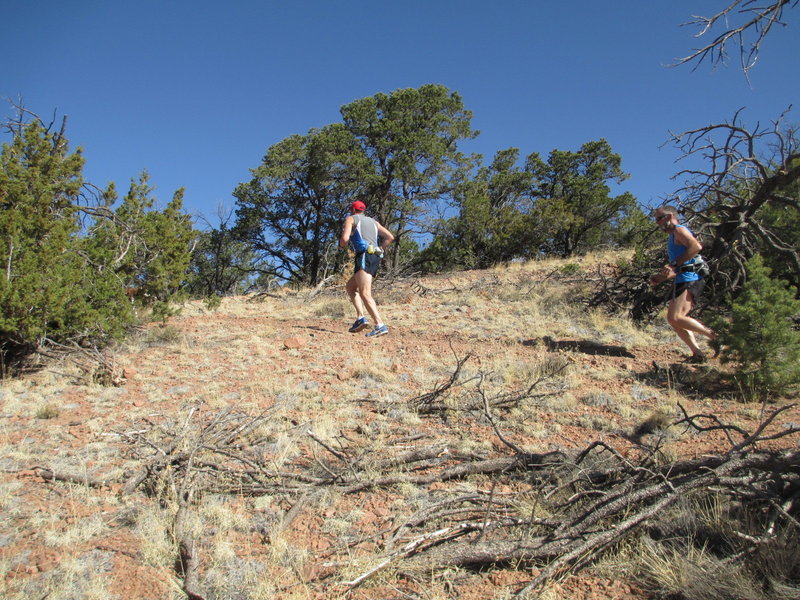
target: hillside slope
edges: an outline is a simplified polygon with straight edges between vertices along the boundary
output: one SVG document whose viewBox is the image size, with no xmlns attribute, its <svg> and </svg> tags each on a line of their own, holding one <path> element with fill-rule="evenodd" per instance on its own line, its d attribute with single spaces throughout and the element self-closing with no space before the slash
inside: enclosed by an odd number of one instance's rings
<svg viewBox="0 0 800 600">
<path fill-rule="evenodd" d="M 86 375 L 87 361 L 79 357 L 50 362 L 40 372 L 0 383 L 0 562 L 3 576 L 0 593 L 4 598 L 181 598 L 186 589 L 206 598 L 505 598 L 526 585 L 538 571 L 537 565 L 504 564 L 484 569 L 446 567 L 429 574 L 416 546 L 450 539 L 433 525 L 432 513 L 453 523 L 487 522 L 536 511 L 535 477 L 506 476 L 503 466 L 517 448 L 542 457 L 581 449 L 598 440 L 624 454 L 659 427 L 641 428 L 643 423 L 667 423 L 680 418 L 679 405 L 752 430 L 763 416 L 762 407 L 744 404 L 709 383 L 720 365 L 684 366 L 685 351 L 663 322 L 639 329 L 626 320 L 588 311 L 577 300 L 604 264 L 587 258 L 576 275 L 557 262 L 519 264 L 491 270 L 376 283 L 375 294 L 391 333 L 375 340 L 347 332 L 353 313 L 341 287 L 227 299 L 213 312 L 192 301 L 165 325 L 151 324 L 107 358 L 120 385 L 103 387 Z M 610 559 L 546 589 L 546 598 L 647 598 Z M 674 426 L 661 432 L 660 452 L 672 457 L 698 457 L 728 444 L 723 431 L 700 436 Z M 781 420 L 799 422 L 800 413 L 795 408 L 781 415 Z M 455 473 L 457 465 L 470 465 L 471 471 Z"/>
</svg>

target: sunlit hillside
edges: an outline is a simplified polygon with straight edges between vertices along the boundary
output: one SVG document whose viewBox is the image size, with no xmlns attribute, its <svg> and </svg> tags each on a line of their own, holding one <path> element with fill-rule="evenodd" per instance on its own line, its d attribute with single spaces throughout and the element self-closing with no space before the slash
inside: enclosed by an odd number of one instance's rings
<svg viewBox="0 0 800 600">
<path fill-rule="evenodd" d="M 646 599 L 657 593 L 684 598 L 734 598 L 753 582 L 724 552 L 739 552 L 731 526 L 736 499 L 702 494 L 721 480 L 696 480 L 730 463 L 703 463 L 699 475 L 689 465 L 725 453 L 791 398 L 778 398 L 769 406 L 744 403 L 715 360 L 706 365 L 685 365 L 687 353 L 661 317 L 645 325 L 586 306 L 585 299 L 623 256 L 611 253 L 570 260 L 517 263 L 488 270 L 377 280 L 374 292 L 391 333 L 374 340 L 346 332 L 354 316 L 342 285 L 224 299 L 214 311 L 201 302 L 186 303 L 178 316 L 138 328 L 124 344 L 98 359 L 85 353 L 46 359 L 37 371 L 0 382 L 0 596 L 9 600 L 87 598 L 327 599 L 446 598 Z M 787 573 L 796 559 L 797 532 L 776 519 L 782 542 L 763 541 L 773 552 L 770 562 L 756 552 L 744 558 L 756 573 L 786 582 L 787 594 L 798 592 Z M 766 436 L 800 421 L 799 410 L 786 408 L 759 435 Z M 758 452 L 796 448 L 797 435 L 761 441 Z M 695 415 L 714 415 L 716 426 L 702 432 Z M 671 463 L 686 469 L 679 481 L 659 469 Z M 692 538 L 691 524 L 701 523 L 707 539 Z M 576 515 L 592 505 L 583 530 Z M 712 586 L 703 573 L 723 573 Z M 669 537 L 690 547 L 662 544 Z M 749 589 L 752 599 L 771 597 Z M 625 496 L 641 483 L 640 496 Z M 612 512 L 615 497 L 625 508 Z"/>
</svg>

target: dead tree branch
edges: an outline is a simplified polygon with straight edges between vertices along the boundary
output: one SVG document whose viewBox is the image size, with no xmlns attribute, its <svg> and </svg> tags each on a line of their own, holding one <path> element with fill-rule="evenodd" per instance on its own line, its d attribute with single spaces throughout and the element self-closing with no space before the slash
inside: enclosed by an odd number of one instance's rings
<svg viewBox="0 0 800 600">
<path fill-rule="evenodd" d="M 796 195 L 800 178 L 800 140 L 795 129 L 784 124 L 786 112 L 768 126 L 748 127 L 742 120 L 740 110 L 728 121 L 672 135 L 672 142 L 681 153 L 680 162 L 692 164 L 673 177 L 683 181 L 672 202 L 683 214 L 684 219 L 704 245 L 702 255 L 708 262 L 711 271 L 701 307 L 725 305 L 740 292 L 746 279 L 745 262 L 756 254 L 774 258 L 773 275 L 796 285 L 800 284 L 800 249 L 794 241 L 796 227 L 792 226 L 800 219 L 800 198 Z M 666 292 L 652 291 L 645 279 L 664 262 L 664 243 L 643 255 L 637 264 L 597 286 L 589 305 L 628 310 L 637 320 L 646 318 L 659 306 Z"/>
<path fill-rule="evenodd" d="M 405 556 L 404 568 L 474 567 L 495 564 L 540 564 L 545 565 L 535 579 L 519 592 L 522 597 L 563 573 L 586 565 L 627 536 L 664 514 L 669 507 L 695 493 L 719 493 L 772 508 L 774 517 L 770 522 L 787 521 L 782 507 L 788 506 L 796 513 L 794 496 L 800 492 L 800 453 L 795 449 L 773 450 L 760 448 L 760 443 L 776 436 L 767 432 L 783 409 L 770 414 L 752 433 L 715 421 L 710 427 L 697 423 L 701 416 L 686 416 L 677 423 L 692 424 L 701 434 L 728 427 L 741 441 L 730 438 L 731 449 L 723 454 L 676 462 L 659 462 L 654 454 L 648 453 L 639 458 L 626 457 L 607 444 L 598 442 L 570 458 L 564 455 L 554 462 L 533 461 L 516 444 L 505 442 L 517 455 L 506 462 L 501 473 L 505 477 L 541 470 L 537 492 L 538 502 L 554 514 L 552 518 L 536 519 L 503 507 L 502 519 L 488 532 L 475 524 L 475 514 L 457 507 L 468 499 L 442 504 L 443 509 L 421 514 L 397 528 L 415 541 L 414 552 Z M 601 458 L 600 468 L 584 464 L 590 459 L 595 462 Z M 791 428 L 780 435 L 791 435 L 800 431 Z M 446 524 L 453 517 L 461 527 Z M 431 528 L 431 537 L 425 537 L 425 527 Z M 471 526 L 464 520 L 467 514 L 472 517 Z M 794 524 L 797 514 L 787 513 Z M 457 530 L 459 535 L 447 536 Z M 484 515 L 484 523 L 491 521 Z"/>
<path fill-rule="evenodd" d="M 429 414 L 441 410 L 446 407 L 442 398 L 458 381 L 464 364 L 472 357 L 472 354 L 468 354 L 461 358 L 456 357 L 456 367 L 448 380 L 438 386 L 432 391 L 411 399 L 409 405 L 421 414 Z"/>
<path fill-rule="evenodd" d="M 734 0 L 724 9 L 709 17 L 693 16 L 693 20 L 685 25 L 699 26 L 699 30 L 695 37 L 700 38 L 711 32 L 720 23 L 725 29 L 710 42 L 677 61 L 674 66 L 697 62 L 696 69 L 706 58 L 714 66 L 724 63 L 728 55 L 728 43 L 738 44 L 740 66 L 745 75 L 754 67 L 759 57 L 761 48 L 766 37 L 775 25 L 786 26 L 782 19 L 785 9 L 797 7 L 798 0 L 776 0 L 764 6 L 759 4 L 754 0 Z M 739 18 L 744 20 L 739 24 L 733 24 Z M 748 35 L 753 39 L 748 42 Z"/>
<path fill-rule="evenodd" d="M 518 592 L 523 597 L 561 575 L 590 564 L 627 537 L 668 518 L 668 509 L 695 495 L 721 495 L 759 512 L 763 530 L 746 530 L 739 546 L 731 545 L 730 561 L 741 560 L 753 544 L 768 545 L 786 528 L 797 529 L 800 492 L 800 451 L 794 446 L 774 442 L 800 432 L 796 426 L 779 428 L 778 419 L 789 407 L 772 410 L 753 431 L 724 423 L 714 415 L 691 415 L 681 406 L 682 416 L 672 425 L 688 427 L 697 435 L 726 434 L 729 448 L 722 453 L 681 460 L 665 460 L 656 449 L 637 446 L 619 450 L 606 441 L 596 441 L 581 451 L 532 453 L 502 433 L 503 404 L 492 404 L 493 394 L 478 393 L 482 411 L 511 455 L 487 458 L 461 454 L 441 445 L 431 447 L 425 442 L 396 456 L 380 459 L 358 445 L 360 440 L 342 435 L 331 441 L 303 427 L 296 439 L 309 441 L 303 456 L 280 466 L 268 434 L 260 429 L 268 425 L 265 415 L 247 416 L 228 410 L 211 416 L 195 410 L 181 423 L 167 424 L 127 436 L 146 463 L 124 486 L 129 491 L 144 482 L 146 491 L 172 494 L 179 508 L 174 527 L 179 571 L 187 594 L 202 598 L 197 571 L 199 547 L 186 526 L 199 496 L 207 492 L 244 495 L 282 495 L 293 498 L 292 509 L 275 522 L 280 529 L 326 487 L 348 495 L 396 485 L 427 486 L 479 477 L 490 485 L 488 491 L 465 490 L 463 486 L 437 487 L 437 500 L 381 529 L 385 552 L 364 572 L 342 584 L 353 589 L 386 569 L 434 571 L 455 566 L 470 568 L 497 565 L 540 566 L 537 576 Z M 524 485 L 530 492 L 498 493 L 505 484 Z M 323 448 L 326 455 L 317 457 L 315 449 Z"/>
</svg>

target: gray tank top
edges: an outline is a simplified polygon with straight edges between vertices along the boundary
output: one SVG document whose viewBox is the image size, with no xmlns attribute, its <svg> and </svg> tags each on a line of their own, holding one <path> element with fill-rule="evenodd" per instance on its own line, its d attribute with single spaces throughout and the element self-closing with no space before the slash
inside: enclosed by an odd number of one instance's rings
<svg viewBox="0 0 800 600">
<path fill-rule="evenodd" d="M 367 249 L 368 245 L 378 246 L 378 231 L 377 222 L 373 219 L 362 214 L 353 214 L 354 225 L 351 237 L 351 241 L 356 252 L 363 252 Z"/>
</svg>

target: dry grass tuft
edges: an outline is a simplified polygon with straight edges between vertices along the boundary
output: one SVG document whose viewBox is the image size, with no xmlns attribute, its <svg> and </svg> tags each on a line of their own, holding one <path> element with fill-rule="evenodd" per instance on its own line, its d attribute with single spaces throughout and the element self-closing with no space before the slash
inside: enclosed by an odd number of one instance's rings
<svg viewBox="0 0 800 600">
<path fill-rule="evenodd" d="M 47 420 L 57 418 L 60 414 L 60 410 L 55 406 L 49 403 L 47 403 L 37 408 L 35 415 L 37 419 Z"/>
<path fill-rule="evenodd" d="M 613 561 L 661 596 L 681 598 L 688 600 L 788 600 L 800 597 L 800 588 L 797 584 L 796 549 L 800 540 L 797 530 L 791 527 L 754 545 L 756 532 L 763 527 L 759 517 L 744 505 L 738 505 L 711 493 L 687 499 L 668 514 L 660 515 L 649 535 L 643 536 L 638 544 L 628 546 Z"/>
<path fill-rule="evenodd" d="M 641 436 L 650 434 L 665 430 L 672 422 L 672 417 L 669 415 L 661 411 L 657 411 L 647 417 L 647 418 L 635 428 L 634 433 L 635 436 Z"/>
</svg>

